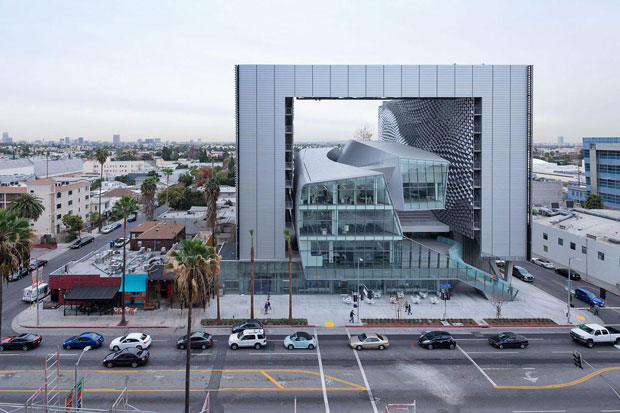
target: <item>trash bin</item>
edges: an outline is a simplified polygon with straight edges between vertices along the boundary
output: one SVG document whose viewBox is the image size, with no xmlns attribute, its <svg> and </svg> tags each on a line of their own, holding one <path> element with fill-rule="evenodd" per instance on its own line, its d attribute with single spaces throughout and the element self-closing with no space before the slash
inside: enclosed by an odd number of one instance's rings
<svg viewBox="0 0 620 413">
<path fill-rule="evenodd" d="M 109 244 L 110 248 L 113 248 L 114 246 L 114 241 L 110 241 Z"/>
</svg>

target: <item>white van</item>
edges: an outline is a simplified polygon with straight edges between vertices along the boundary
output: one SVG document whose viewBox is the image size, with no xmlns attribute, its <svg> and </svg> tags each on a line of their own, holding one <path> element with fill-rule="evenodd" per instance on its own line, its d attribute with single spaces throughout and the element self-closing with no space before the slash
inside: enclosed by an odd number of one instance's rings
<svg viewBox="0 0 620 413">
<path fill-rule="evenodd" d="M 23 295 L 22 300 L 26 302 L 30 302 L 31 303 L 37 301 L 37 287 L 30 286 L 23 289 Z M 49 287 L 47 283 L 40 283 L 38 286 L 38 299 L 40 300 L 50 294 Z"/>
</svg>

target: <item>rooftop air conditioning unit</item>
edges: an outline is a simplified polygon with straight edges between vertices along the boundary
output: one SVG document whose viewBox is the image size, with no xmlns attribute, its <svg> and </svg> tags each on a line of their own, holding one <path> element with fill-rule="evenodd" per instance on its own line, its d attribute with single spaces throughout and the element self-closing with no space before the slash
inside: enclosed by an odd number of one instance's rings
<svg viewBox="0 0 620 413">
<path fill-rule="evenodd" d="M 586 234 L 586 237 L 591 239 L 596 240 L 597 238 L 597 236 L 590 234 Z"/>
</svg>

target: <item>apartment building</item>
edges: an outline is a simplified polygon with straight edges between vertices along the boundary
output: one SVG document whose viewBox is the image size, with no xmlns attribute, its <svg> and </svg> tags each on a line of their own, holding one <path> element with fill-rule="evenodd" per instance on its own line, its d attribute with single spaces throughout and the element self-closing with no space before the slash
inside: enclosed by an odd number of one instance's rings
<svg viewBox="0 0 620 413">
<path fill-rule="evenodd" d="M 154 169 L 152 165 L 147 161 L 137 160 L 139 161 L 112 161 L 109 157 L 103 166 L 103 173 L 106 180 L 112 179 L 116 176 L 123 175 L 127 175 L 130 173 L 147 172 Z M 101 164 L 95 159 L 84 160 L 83 167 L 84 174 L 93 174 L 100 175 L 101 171 Z"/>
<path fill-rule="evenodd" d="M 8 209 L 11 205 L 12 201 L 21 194 L 27 192 L 27 188 L 25 186 L 23 187 L 13 186 L 15 187 L 4 186 L 0 186 L 0 209 Z"/>
</svg>

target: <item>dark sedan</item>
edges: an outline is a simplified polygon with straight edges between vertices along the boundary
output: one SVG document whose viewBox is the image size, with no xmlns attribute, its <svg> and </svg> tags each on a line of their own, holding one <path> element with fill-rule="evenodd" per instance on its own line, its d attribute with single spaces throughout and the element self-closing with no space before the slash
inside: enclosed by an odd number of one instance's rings
<svg viewBox="0 0 620 413">
<path fill-rule="evenodd" d="M 29 269 L 27 268 L 23 268 L 9 275 L 8 280 L 9 281 L 16 281 L 28 275 L 29 273 Z"/>
<path fill-rule="evenodd" d="M 46 260 L 35 260 L 31 262 L 28 268 L 30 271 L 34 271 L 39 268 L 45 267 L 48 263 L 48 261 Z"/>
<path fill-rule="evenodd" d="M 435 348 L 448 348 L 452 350 L 456 348 L 456 342 L 448 332 L 442 331 L 431 331 L 419 337 L 418 341 L 421 347 L 431 350 Z"/>
<path fill-rule="evenodd" d="M 210 334 L 203 332 L 192 332 L 190 341 L 191 341 L 190 348 L 197 349 L 203 349 L 203 350 L 212 346 L 213 342 L 212 336 Z M 186 336 L 182 336 L 177 340 L 176 347 L 179 349 L 185 349 L 187 345 L 187 341 Z"/>
<path fill-rule="evenodd" d="M 77 249 L 82 247 L 92 242 L 93 242 L 94 238 L 93 236 L 86 236 L 81 239 L 76 241 L 71 245 L 71 249 Z"/>
<path fill-rule="evenodd" d="M 93 332 L 85 332 L 77 336 L 73 336 L 67 339 L 63 344 L 63 348 L 67 350 L 76 349 L 82 349 L 88 346 L 94 349 L 95 348 L 100 347 L 104 340 L 104 337 L 100 334 Z"/>
<path fill-rule="evenodd" d="M 262 324 L 259 320 L 253 319 L 249 319 L 242 322 L 234 324 L 232 327 L 232 333 L 236 333 L 249 329 L 263 329 L 263 325 Z"/>
<path fill-rule="evenodd" d="M 29 333 L 25 333 L 17 336 L 10 336 L 5 338 L 0 341 L 0 351 L 9 350 L 18 350 L 27 351 L 37 347 L 41 342 L 42 339 L 40 335 L 33 334 Z"/>
<path fill-rule="evenodd" d="M 148 351 L 135 348 L 125 348 L 123 349 L 109 354 L 104 358 L 103 363 L 106 367 L 111 368 L 117 366 L 130 366 L 135 368 L 146 364 L 150 356 Z"/>
<path fill-rule="evenodd" d="M 562 276 L 567 279 L 569 271 L 567 268 L 557 268 L 556 270 L 555 268 L 555 273 Z M 581 280 L 581 278 L 580 274 L 573 270 L 570 271 L 571 276 L 571 280 Z"/>
<path fill-rule="evenodd" d="M 489 338 L 489 344 L 499 349 L 502 349 L 512 347 L 519 348 L 523 349 L 529 345 L 528 341 L 526 337 L 510 332 L 504 332 L 497 335 L 493 336 Z"/>
</svg>

